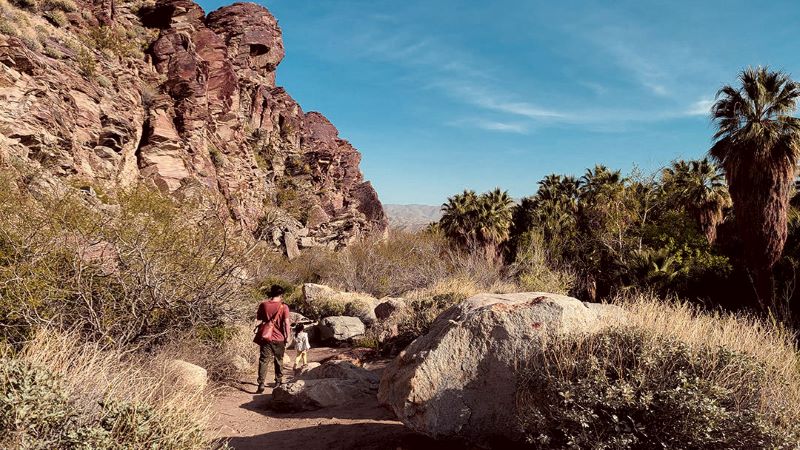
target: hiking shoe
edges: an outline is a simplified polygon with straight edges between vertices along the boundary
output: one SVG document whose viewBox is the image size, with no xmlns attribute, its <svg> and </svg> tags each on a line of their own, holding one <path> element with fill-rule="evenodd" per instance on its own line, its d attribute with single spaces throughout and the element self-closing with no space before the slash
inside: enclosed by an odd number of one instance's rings
<svg viewBox="0 0 800 450">
<path fill-rule="evenodd" d="M 264 393 L 265 389 L 264 385 L 259 385 L 255 393 L 258 394 Z"/>
</svg>

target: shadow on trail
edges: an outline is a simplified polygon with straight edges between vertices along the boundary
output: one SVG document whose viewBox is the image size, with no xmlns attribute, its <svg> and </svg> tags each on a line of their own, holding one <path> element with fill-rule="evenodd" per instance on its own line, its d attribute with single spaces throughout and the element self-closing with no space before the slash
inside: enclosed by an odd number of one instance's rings
<svg viewBox="0 0 800 450">
<path fill-rule="evenodd" d="M 321 418 L 330 419 L 367 420 L 386 420 L 391 421 L 396 419 L 393 413 L 387 409 L 378 405 L 377 400 L 370 400 L 356 401 L 338 406 L 309 411 L 293 412 L 281 412 L 271 409 L 269 405 L 272 395 L 269 391 L 263 394 L 252 395 L 251 401 L 241 404 L 240 408 L 246 409 L 272 418 L 305 419 Z"/>
<path fill-rule="evenodd" d="M 332 450 L 357 449 L 361 450 L 406 449 L 420 449 L 435 448 L 439 450 L 461 450 L 470 449 L 462 444 L 437 441 L 412 432 L 400 424 L 366 423 L 357 424 L 342 424 L 322 425 L 296 429 L 277 431 L 250 437 L 236 437 L 228 439 L 230 446 L 237 450 L 273 449 L 286 450 L 296 449 L 313 450 Z"/>
</svg>

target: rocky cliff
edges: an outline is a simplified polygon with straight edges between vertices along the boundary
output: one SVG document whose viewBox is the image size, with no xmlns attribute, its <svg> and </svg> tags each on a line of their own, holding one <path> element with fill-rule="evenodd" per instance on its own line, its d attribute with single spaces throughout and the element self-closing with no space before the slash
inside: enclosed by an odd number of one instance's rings
<svg viewBox="0 0 800 450">
<path fill-rule="evenodd" d="M 160 0 L 155 3 L 112 0 L 15 0 L 11 3 L 0 0 L 0 165 L 23 173 L 29 185 L 55 189 L 59 186 L 80 187 L 91 192 L 109 192 L 144 181 L 180 199 L 199 199 L 219 206 L 220 215 L 239 224 L 244 231 L 284 249 L 292 257 L 299 247 L 324 246 L 336 249 L 366 235 L 384 233 L 388 223 L 375 190 L 359 171 L 360 155 L 322 114 L 305 111 L 275 80 L 276 70 L 285 53 L 278 21 L 264 7 L 249 3 L 236 3 L 208 14 L 190 0 Z"/>
</svg>

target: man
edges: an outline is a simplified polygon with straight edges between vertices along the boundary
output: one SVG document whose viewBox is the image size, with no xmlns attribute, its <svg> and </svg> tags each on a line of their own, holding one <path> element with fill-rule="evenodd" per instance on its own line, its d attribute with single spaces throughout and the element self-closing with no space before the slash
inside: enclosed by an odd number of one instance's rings
<svg viewBox="0 0 800 450">
<path fill-rule="evenodd" d="M 282 385 L 282 366 L 285 349 L 290 336 L 290 322 L 289 307 L 282 302 L 282 296 L 286 290 L 277 285 L 273 285 L 269 291 L 267 299 L 260 303 L 257 312 L 257 320 L 261 321 L 261 325 L 257 328 L 256 341 L 260 346 L 260 352 L 258 372 L 258 388 L 256 393 L 264 393 L 264 383 L 268 369 L 268 364 L 271 357 L 274 366 L 275 378 L 275 387 Z M 261 326 L 271 322 L 273 326 L 270 335 L 265 338 L 261 337 Z"/>
</svg>

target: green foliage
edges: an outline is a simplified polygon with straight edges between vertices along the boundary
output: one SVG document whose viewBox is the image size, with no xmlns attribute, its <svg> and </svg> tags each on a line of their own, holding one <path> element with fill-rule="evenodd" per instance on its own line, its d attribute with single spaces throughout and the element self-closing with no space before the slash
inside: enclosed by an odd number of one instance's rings
<svg viewBox="0 0 800 450">
<path fill-rule="evenodd" d="M 304 188 L 298 185 L 295 179 L 291 177 L 283 177 L 278 182 L 276 188 L 275 197 L 276 205 L 288 213 L 289 215 L 304 224 L 308 219 L 308 210 L 311 203 L 309 197 L 310 193 Z"/>
<path fill-rule="evenodd" d="M 66 16 L 63 11 L 57 10 L 49 10 L 51 11 L 46 11 L 43 15 L 49 22 L 58 27 L 63 27 L 69 24 L 69 22 Z"/>
<path fill-rule="evenodd" d="M 212 164 L 217 168 L 220 168 L 224 166 L 224 157 L 220 151 L 216 146 L 209 144 L 209 153 Z"/>
<path fill-rule="evenodd" d="M 85 76 L 90 79 L 94 77 L 96 73 L 96 61 L 94 53 L 82 46 L 81 46 L 77 54 L 76 59 L 80 72 Z"/>
<path fill-rule="evenodd" d="M 240 257 L 241 245 L 230 240 L 228 228 L 213 215 L 202 217 L 203 211 L 190 203 L 179 204 L 157 192 L 141 189 L 119 194 L 114 212 L 93 208 L 78 193 L 37 202 L 10 189 L 2 193 L 0 225 L 0 279 L 5 280 L 0 286 L 0 318 L 13 326 L 4 329 L 2 337 L 14 341 L 23 338 L 30 329 L 57 318 L 64 327 L 78 326 L 91 338 L 123 345 L 144 345 L 171 334 L 178 334 L 199 325 L 214 327 L 238 317 L 244 304 L 242 281 L 235 274 L 246 260 Z"/>
<path fill-rule="evenodd" d="M 70 12 L 74 12 L 78 10 L 76 3 L 72 0 L 43 0 L 41 3 L 41 9 L 45 11 L 60 11 L 68 13 Z"/>
<path fill-rule="evenodd" d="M 500 246 L 508 239 L 511 225 L 513 201 L 507 192 L 497 188 L 491 191 L 478 195 L 473 191 L 466 190 L 462 193 L 449 198 L 447 202 L 442 205 L 442 217 L 439 222 L 439 227 L 448 238 L 461 247 L 469 251 L 483 251 L 489 260 L 499 257 Z"/>
<path fill-rule="evenodd" d="M 66 439 L 65 432 L 75 424 L 75 414 L 74 409 L 57 379 L 47 371 L 37 368 L 26 362 L 3 356 L 0 360 L 0 429 L 4 431 L 0 437 L 0 448 L 57 448 L 64 444 Z"/>
<path fill-rule="evenodd" d="M 700 348 L 631 328 L 619 328 L 605 331 L 589 337 L 566 337 L 551 343 L 544 351 L 533 358 L 518 391 L 519 418 L 531 446 L 537 448 L 593 448 L 626 449 L 675 448 L 793 448 L 799 436 L 797 423 L 785 422 L 778 411 L 764 408 L 761 401 L 764 392 L 771 388 L 766 381 L 763 365 L 751 357 L 724 349 L 706 346 Z"/>
<path fill-rule="evenodd" d="M 102 52 L 106 51 L 119 58 L 128 57 L 133 57 L 138 58 L 143 56 L 141 47 L 145 44 L 135 36 L 130 36 L 123 27 L 115 26 L 105 26 L 101 25 L 90 29 L 86 38 L 87 44 L 97 50 Z"/>
<path fill-rule="evenodd" d="M 159 448 L 179 449 L 184 448 L 196 448 L 198 443 L 203 442 L 204 429 L 196 424 L 183 424 L 189 426 L 180 433 L 174 433 L 171 428 L 176 424 L 161 422 L 152 407 L 146 404 L 126 401 L 109 400 L 101 403 L 102 411 L 99 419 L 92 425 L 79 428 L 70 433 L 70 439 L 77 449 L 93 449 L 106 448 L 110 449 Z"/>
<path fill-rule="evenodd" d="M 4 431 L 0 439 L 0 446 L 11 448 L 28 448 L 33 449 L 56 448 L 84 449 L 183 448 L 197 448 L 204 440 L 202 426 L 179 414 L 172 414 L 169 422 L 162 421 L 149 404 L 109 399 L 102 402 L 100 412 L 83 411 L 71 400 L 62 386 L 60 379 L 44 369 L 17 358 L 3 357 L 0 361 L 0 428 Z M 177 426 L 175 420 L 184 422 Z"/>
</svg>

